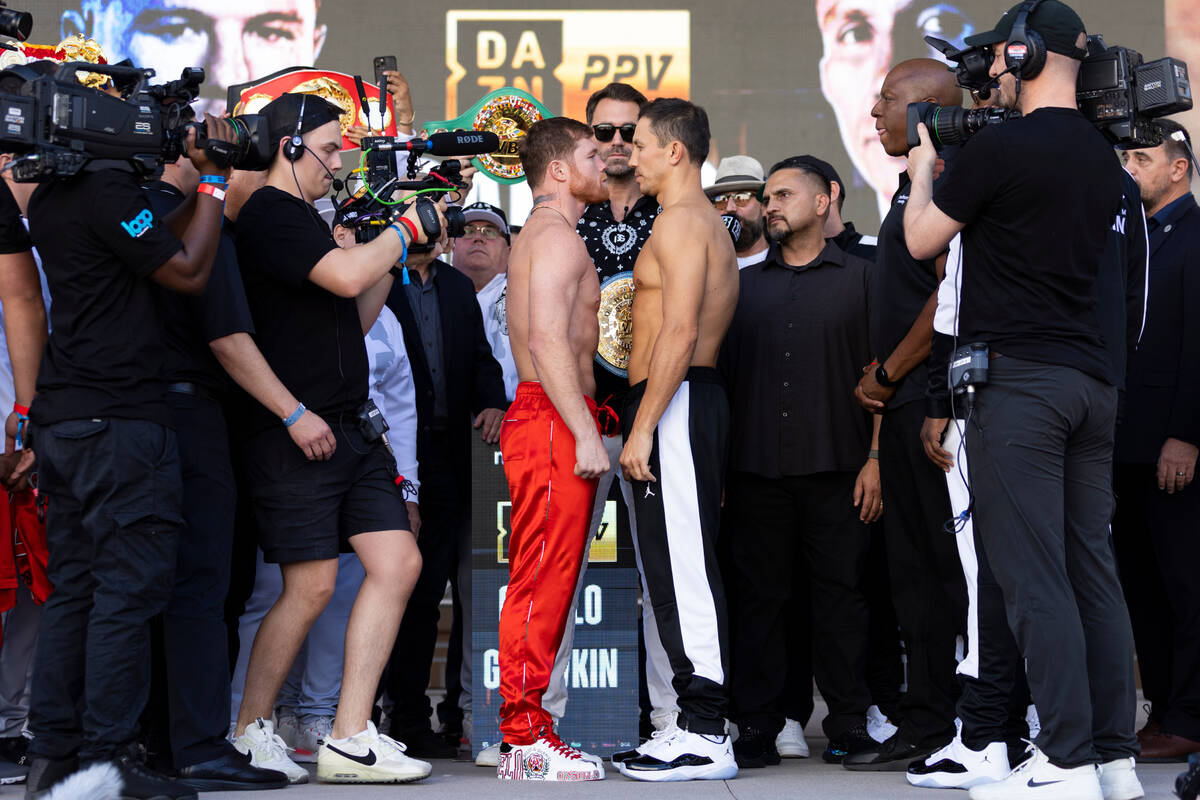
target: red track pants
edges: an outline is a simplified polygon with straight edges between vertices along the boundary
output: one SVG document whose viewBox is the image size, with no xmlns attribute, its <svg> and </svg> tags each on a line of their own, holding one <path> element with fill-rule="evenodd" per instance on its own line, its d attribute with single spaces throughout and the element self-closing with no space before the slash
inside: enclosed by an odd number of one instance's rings
<svg viewBox="0 0 1200 800">
<path fill-rule="evenodd" d="M 508 552 L 510 578 L 499 622 L 501 712 L 500 729 L 505 741 L 515 745 L 532 744 L 553 721 L 542 705 L 581 567 L 581 559 L 591 517 L 597 483 L 574 475 L 576 441 L 538 382 L 520 383 L 502 426 L 500 445 L 511 497 L 511 531 Z M 595 402 L 585 397 L 595 415 Z"/>
</svg>

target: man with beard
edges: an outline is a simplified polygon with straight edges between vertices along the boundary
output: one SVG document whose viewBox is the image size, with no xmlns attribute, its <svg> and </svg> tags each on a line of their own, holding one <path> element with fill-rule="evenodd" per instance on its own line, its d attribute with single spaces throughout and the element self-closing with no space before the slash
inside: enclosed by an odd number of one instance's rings
<svg viewBox="0 0 1200 800">
<path fill-rule="evenodd" d="M 739 270 L 763 261 L 767 258 L 768 247 L 764 232 L 763 206 L 761 201 L 763 188 L 765 184 L 764 173 L 761 163 L 755 159 L 747 156 L 735 156 L 722 159 L 718 165 L 715 182 L 704 190 L 718 213 L 735 215 L 741 224 L 741 230 L 735 244 Z"/>
<path fill-rule="evenodd" d="M 499 633 L 502 742 L 496 776 L 503 780 L 585 781 L 604 778 L 601 764 L 562 742 L 554 731 L 552 718 L 542 705 L 580 569 L 597 479 L 609 469 L 609 456 L 602 442 L 591 365 L 598 338 L 599 281 L 574 230 L 585 204 L 605 197 L 600 158 L 586 125 L 560 116 L 533 125 L 521 147 L 521 160 L 534 197 L 534 207 L 510 258 L 507 318 L 520 383 L 501 430 L 501 450 L 512 499 L 512 535 L 509 546 L 510 579 L 500 617 Z"/>
<path fill-rule="evenodd" d="M 716 546 L 730 422 L 729 406 L 715 362 L 738 299 L 738 275 L 735 252 L 726 228 L 701 188 L 700 168 L 709 153 L 710 137 L 707 112 L 687 101 L 673 98 L 657 100 L 643 108 L 636 127 L 632 162 L 640 189 L 657 197 L 663 209 L 656 222 L 657 233 L 643 248 L 633 273 L 637 290 L 632 309 L 633 337 L 629 363 L 630 390 L 623 416 L 625 442 L 619 463 L 634 485 L 634 508 L 640 536 L 641 565 L 659 631 L 674 671 L 673 685 L 679 692 L 678 728 L 642 746 L 639 755 L 618 765 L 624 776 L 651 781 L 733 778 L 738 771 L 725 725 L 729 656 L 724 590 L 717 566 Z"/>
<path fill-rule="evenodd" d="M 822 234 L 831 203 L 829 181 L 803 158 L 790 158 L 772 167 L 765 190 L 768 231 L 773 244 L 765 261 L 741 272 L 738 307 L 722 352 L 722 371 L 730 390 L 732 414 L 730 472 L 727 488 L 727 514 L 738 521 L 737 535 L 732 537 L 729 575 L 733 651 L 732 714 L 741 734 L 735 748 L 740 767 L 777 764 L 775 738 L 784 726 L 788 671 L 784 669 L 798 613 L 810 614 L 814 673 L 830 712 L 822 724 L 831 744 L 825 760 L 875 749 L 866 725 L 871 696 L 866 680 L 869 615 L 863 582 L 872 523 L 882 511 L 870 416 L 845 402 L 846 391 L 855 385 L 860 360 L 869 353 L 868 316 L 872 264 L 842 251 Z M 795 600 L 796 584 L 808 591 L 812 604 Z"/>
</svg>

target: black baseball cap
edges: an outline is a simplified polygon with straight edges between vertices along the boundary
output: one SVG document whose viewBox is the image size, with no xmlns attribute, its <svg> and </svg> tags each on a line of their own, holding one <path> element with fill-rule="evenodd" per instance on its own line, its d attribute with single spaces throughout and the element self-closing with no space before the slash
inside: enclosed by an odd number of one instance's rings
<svg viewBox="0 0 1200 800">
<path fill-rule="evenodd" d="M 299 133 L 303 135 L 330 122 L 339 120 L 342 112 L 340 108 L 321 97 L 316 95 L 300 93 L 284 93 L 264 106 L 259 113 L 266 117 L 273 146 L 282 138 L 292 135 L 296 130 L 299 119 Z M 299 118 L 303 108 L 303 119 Z"/>
<path fill-rule="evenodd" d="M 1042 37 L 1048 51 L 1081 60 L 1087 56 L 1086 46 L 1081 50 L 1077 45 L 1080 34 L 1087 35 L 1084 23 L 1077 13 L 1061 0 L 1042 0 L 1027 18 L 1026 27 L 1035 31 Z M 1026 2 L 1018 2 L 1003 15 L 993 30 L 982 32 L 965 38 L 965 44 L 972 47 L 982 45 L 987 46 L 1008 41 L 1020 10 Z"/>
<path fill-rule="evenodd" d="M 845 194 L 845 184 L 841 181 L 840 177 L 833 166 L 827 162 L 812 155 L 800 155 L 791 160 L 804 163 L 823 176 L 830 184 L 837 183 L 841 189 L 841 195 Z"/>
</svg>

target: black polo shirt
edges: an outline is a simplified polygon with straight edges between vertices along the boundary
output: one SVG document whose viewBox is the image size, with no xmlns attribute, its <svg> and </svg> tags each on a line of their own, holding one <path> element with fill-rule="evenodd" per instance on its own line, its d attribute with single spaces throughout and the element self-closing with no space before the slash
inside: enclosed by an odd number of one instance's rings
<svg viewBox="0 0 1200 800">
<path fill-rule="evenodd" d="M 610 201 L 588 204 L 576 228 L 597 270 L 601 283 L 620 272 L 631 271 L 652 229 L 653 221 L 662 209 L 655 198 L 644 195 L 625 213 L 622 222 L 617 222 L 613 214 Z M 607 401 L 615 407 L 619 407 L 621 399 L 629 387 L 627 380 L 615 375 L 597 362 L 593 365 L 596 384 L 596 399 L 601 402 Z"/>
<path fill-rule="evenodd" d="M 167 347 L 167 380 L 171 383 L 191 383 L 213 398 L 224 399 L 230 388 L 230 380 L 209 347 L 209 342 L 237 333 L 255 333 L 237 261 L 234 237 L 234 223 L 225 219 L 220 242 L 208 282 L 200 295 L 182 295 L 162 287 L 156 287 L 166 335 L 164 340 Z M 163 217 L 184 202 L 185 197 L 176 187 L 162 180 L 149 184 L 147 190 L 153 210 Z"/>
<path fill-rule="evenodd" d="M 778 244 L 772 246 L 766 261 L 741 270 L 738 305 L 722 351 L 720 363 L 731 401 L 731 469 L 773 478 L 831 471 L 857 471 L 863 466 L 871 444 L 871 417 L 854 402 L 852 393 L 860 377 L 862 366 L 870 361 L 869 312 L 873 265 L 868 261 L 847 254 L 829 242 L 811 264 L 799 266 L 784 264 Z"/>
<path fill-rule="evenodd" d="M 44 426 L 67 420 L 110 417 L 149 421 L 170 427 L 173 421 L 165 400 L 164 331 L 156 305 L 154 286 L 149 276 L 181 250 L 183 244 L 170 233 L 163 219 L 152 210 L 147 196 L 131 172 L 108 169 L 41 183 L 30 198 L 29 214 L 31 239 L 39 252 L 53 302 L 50 309 L 51 332 L 41 365 L 30 419 Z"/>
<path fill-rule="evenodd" d="M 257 330 L 256 341 L 266 360 L 283 384 L 310 410 L 327 419 L 338 414 L 355 411 L 368 397 L 368 363 L 356 299 L 338 297 L 309 280 L 309 273 L 326 254 L 337 247 L 331 233 L 314 208 L 291 194 L 267 185 L 251 195 L 239 213 L 236 238 L 238 259 L 250 308 Z M 281 425 L 278 417 L 256 402 L 251 410 L 250 428 L 255 432 Z"/>
<path fill-rule="evenodd" d="M 872 355 L 882 363 L 895 349 L 909 332 L 938 285 L 935 259 L 917 260 L 911 256 L 905 239 L 903 220 L 911 183 L 907 173 L 901 173 L 898 191 L 892 197 L 891 206 L 880 227 L 876 264 L 876 276 L 873 286 L 871 330 L 872 334 Z M 928 365 L 923 361 L 901 380 L 894 396 L 886 405 L 889 412 L 922 398 L 928 383 Z"/>
</svg>

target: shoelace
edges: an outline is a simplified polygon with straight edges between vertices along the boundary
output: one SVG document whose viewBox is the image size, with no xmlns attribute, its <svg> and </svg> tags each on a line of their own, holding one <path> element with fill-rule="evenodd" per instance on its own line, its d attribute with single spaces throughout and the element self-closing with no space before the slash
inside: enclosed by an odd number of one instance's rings
<svg viewBox="0 0 1200 800">
<path fill-rule="evenodd" d="M 385 745 L 390 747 L 401 754 L 405 754 L 407 749 L 405 744 L 386 735 L 381 733 L 377 733 L 377 739 Z"/>
<path fill-rule="evenodd" d="M 290 760 L 289 753 L 294 752 L 294 749 L 288 746 L 286 742 L 276 733 L 272 731 L 271 735 L 264 743 L 264 748 L 269 756 L 273 758 L 283 757 Z M 262 731 L 266 733 L 266 727 L 259 721 L 254 724 Z"/>
<path fill-rule="evenodd" d="M 551 749 L 565 757 L 578 760 L 582 760 L 581 752 L 563 742 L 555 732 L 548 731 L 544 733 L 542 738 L 546 741 Z"/>
</svg>

